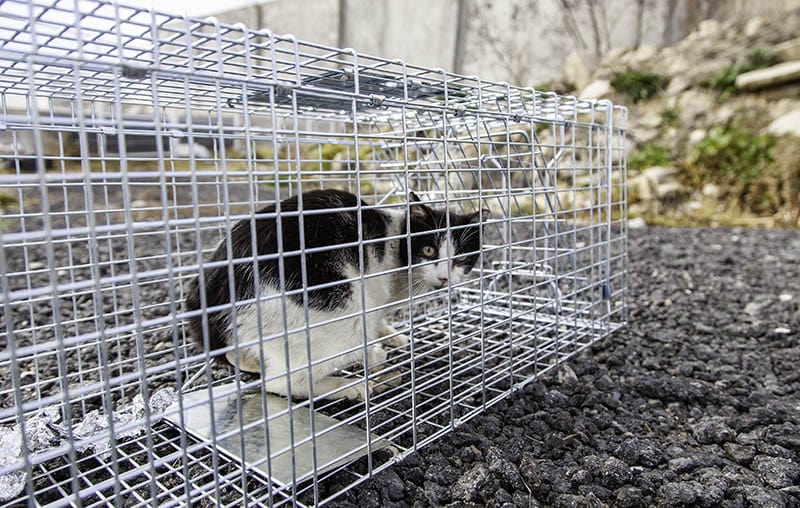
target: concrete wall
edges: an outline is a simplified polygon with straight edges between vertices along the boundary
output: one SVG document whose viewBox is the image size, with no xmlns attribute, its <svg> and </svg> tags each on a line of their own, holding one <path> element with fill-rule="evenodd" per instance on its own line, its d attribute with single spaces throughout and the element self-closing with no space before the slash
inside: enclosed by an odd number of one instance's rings
<svg viewBox="0 0 800 508">
<path fill-rule="evenodd" d="M 277 34 L 292 34 L 303 40 L 338 47 L 352 47 L 362 53 L 389 58 L 400 58 L 410 63 L 432 67 L 451 68 L 455 41 L 455 21 L 457 0 L 346 0 L 274 0 L 269 2 L 257 3 L 244 8 L 213 14 L 224 23 L 242 22 L 253 28 L 261 27 L 268 28 Z M 340 4 L 345 7 L 346 24 L 347 30 L 339 34 Z"/>
<path fill-rule="evenodd" d="M 565 58 L 574 52 L 589 68 L 607 52 L 631 48 L 638 43 L 656 46 L 677 42 L 693 29 L 700 20 L 711 16 L 721 20 L 775 14 L 797 6 L 800 0 L 776 0 L 768 2 L 757 0 L 604 0 L 595 4 L 602 6 L 592 14 L 587 2 L 575 1 L 571 14 L 565 14 L 560 0 L 323 0 L 274 0 L 216 14 L 224 23 L 242 22 L 254 28 L 260 25 L 280 34 L 291 33 L 299 38 L 332 46 L 353 47 L 361 53 L 404 60 L 408 63 L 454 70 L 454 61 L 459 3 L 466 6 L 462 73 L 496 81 L 504 81 L 527 86 L 563 77 Z M 643 5 L 641 33 L 637 35 L 638 6 Z M 598 26 L 599 37 L 595 38 L 593 26 Z M 345 23 L 340 32 L 340 17 Z"/>
<path fill-rule="evenodd" d="M 348 0 L 346 4 L 347 30 L 343 37 L 343 43 L 362 52 L 389 58 L 400 58 L 409 63 L 430 67 L 451 68 L 455 44 L 457 5 L 456 0 Z"/>
</svg>

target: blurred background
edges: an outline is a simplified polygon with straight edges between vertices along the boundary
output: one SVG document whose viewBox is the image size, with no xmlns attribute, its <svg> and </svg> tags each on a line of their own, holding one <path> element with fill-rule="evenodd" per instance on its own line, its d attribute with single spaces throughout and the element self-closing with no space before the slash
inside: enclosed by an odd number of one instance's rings
<svg viewBox="0 0 800 508">
<path fill-rule="evenodd" d="M 800 0 L 239 0 L 171 0 L 125 0 L 126 4 L 200 18 L 212 16 L 227 24 L 242 23 L 330 46 L 355 48 L 358 52 L 501 82 L 590 99 L 607 98 L 630 109 L 627 136 L 629 218 L 633 227 L 647 225 L 800 227 Z M 16 141 L 0 137 L 0 153 L 17 153 Z M 0 193 L 0 210 L 15 203 L 12 198 Z"/>
<path fill-rule="evenodd" d="M 214 15 L 227 24 L 240 22 L 313 41 L 469 75 L 587 98 L 610 98 L 629 107 L 628 153 L 630 215 L 633 227 L 646 224 L 789 227 L 800 227 L 800 0 L 417 0 L 233 0 L 223 3 L 200 0 L 156 6 L 196 16 Z"/>
<path fill-rule="evenodd" d="M 790 227 L 800 227 L 800 0 L 320 0 L 232 0 L 225 3 L 197 0 L 171 2 L 167 9 L 196 16 L 214 15 L 225 23 L 244 23 L 328 45 L 354 48 L 362 52 L 488 79 L 588 98 L 609 98 L 629 107 L 628 154 L 630 215 L 633 227 L 643 224 Z"/>
</svg>

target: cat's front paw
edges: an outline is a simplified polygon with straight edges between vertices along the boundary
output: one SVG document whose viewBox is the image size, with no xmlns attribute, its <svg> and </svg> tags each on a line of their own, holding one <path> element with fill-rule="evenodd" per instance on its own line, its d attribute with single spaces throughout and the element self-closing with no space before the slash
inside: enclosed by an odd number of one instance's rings
<svg viewBox="0 0 800 508">
<path fill-rule="evenodd" d="M 407 335 L 400 333 L 384 319 L 381 322 L 381 327 L 379 330 L 380 335 L 383 337 L 382 342 L 387 345 L 393 347 L 404 347 L 409 344 L 409 339 Z"/>
<path fill-rule="evenodd" d="M 390 337 L 383 341 L 386 345 L 393 347 L 406 347 L 409 343 L 409 337 L 404 334 L 397 334 L 391 337 Z"/>
<path fill-rule="evenodd" d="M 372 377 L 370 381 L 372 383 L 371 388 L 373 393 L 380 394 L 391 389 L 402 386 L 403 382 L 403 373 L 399 370 L 394 369 Z"/>
<path fill-rule="evenodd" d="M 377 344 L 369 347 L 367 357 L 368 366 L 370 371 L 374 371 L 376 369 L 380 370 L 384 365 L 387 359 L 388 355 L 386 351 L 382 347 L 380 344 Z"/>
<path fill-rule="evenodd" d="M 376 384 L 372 381 L 367 381 L 366 383 L 362 381 L 357 384 L 346 389 L 339 393 L 345 398 L 352 401 L 366 401 L 368 397 L 373 395 L 373 385 Z"/>
<path fill-rule="evenodd" d="M 242 371 L 256 373 L 261 373 L 260 364 L 257 355 L 253 354 L 247 349 L 243 349 L 238 351 L 231 351 L 226 354 L 226 358 L 231 365 L 237 366 Z"/>
</svg>

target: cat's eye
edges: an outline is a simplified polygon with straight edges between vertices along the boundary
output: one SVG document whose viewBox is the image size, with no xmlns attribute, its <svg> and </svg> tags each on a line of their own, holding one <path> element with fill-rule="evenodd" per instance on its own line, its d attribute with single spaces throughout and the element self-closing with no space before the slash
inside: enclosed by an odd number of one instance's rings
<svg viewBox="0 0 800 508">
<path fill-rule="evenodd" d="M 435 254 L 435 250 L 433 246 L 427 245 L 422 248 L 421 252 L 424 257 L 432 258 Z"/>
<path fill-rule="evenodd" d="M 467 256 L 460 256 L 462 257 L 458 257 L 454 260 L 456 264 L 463 264 L 467 262 Z"/>
</svg>

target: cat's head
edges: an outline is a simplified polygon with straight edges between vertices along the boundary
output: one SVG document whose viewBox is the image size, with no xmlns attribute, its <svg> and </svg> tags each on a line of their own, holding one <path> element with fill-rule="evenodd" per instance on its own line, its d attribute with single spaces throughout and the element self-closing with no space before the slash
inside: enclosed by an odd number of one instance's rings
<svg viewBox="0 0 800 508">
<path fill-rule="evenodd" d="M 480 244 L 480 212 L 465 214 L 445 209 L 434 209 L 422 203 L 417 195 L 412 192 L 409 199 L 410 245 L 412 276 L 415 289 L 424 291 L 440 288 L 461 282 L 474 267 L 479 258 Z M 407 263 L 408 245 L 404 240 L 401 246 L 401 258 Z M 483 210 L 484 218 L 488 217 L 488 211 Z"/>
</svg>

